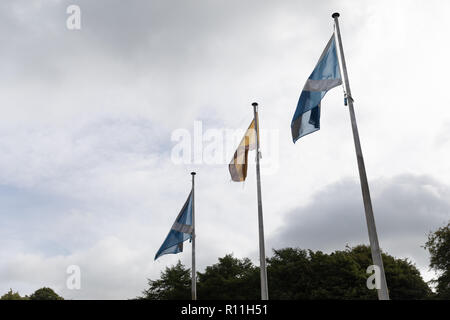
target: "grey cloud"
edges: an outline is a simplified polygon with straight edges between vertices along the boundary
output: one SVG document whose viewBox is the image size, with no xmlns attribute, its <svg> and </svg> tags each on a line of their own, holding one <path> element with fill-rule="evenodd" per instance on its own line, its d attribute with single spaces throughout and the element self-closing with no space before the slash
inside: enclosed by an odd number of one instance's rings
<svg viewBox="0 0 450 320">
<path fill-rule="evenodd" d="M 293 30 L 302 33 L 307 31 L 297 26 L 301 19 L 291 19 L 292 12 L 298 13 L 314 24 L 317 32 L 327 27 L 311 18 L 313 12 L 323 11 L 325 6 L 302 1 L 271 2 L 267 1 L 147 1 L 75 1 L 82 9 L 82 30 L 76 33 L 65 29 L 66 7 L 74 1 L 60 1 L 40 2 L 19 1 L 2 3 L 3 21 L 0 26 L 10 43 L 4 52 L 5 69 L 12 69 L 9 75 L 22 82 L 26 80 L 31 81 L 49 82 L 53 87 L 61 81 L 67 81 L 75 75 L 94 69 L 107 76 L 117 77 L 116 82 L 127 80 L 132 82 L 143 76 L 155 79 L 151 83 L 153 90 L 170 90 L 172 94 L 187 95 L 192 88 L 186 91 L 179 89 L 188 83 L 200 86 L 212 81 L 222 88 L 244 70 L 257 69 L 260 61 L 270 56 L 279 56 L 279 62 L 283 53 L 279 48 L 276 29 L 280 21 L 290 19 Z"/>
<path fill-rule="evenodd" d="M 392 178 L 382 178 L 371 182 L 371 192 L 375 218 L 380 245 L 385 252 L 406 258 L 410 258 L 423 268 L 427 266 L 427 256 L 423 247 L 427 233 L 446 223 L 450 218 L 450 187 L 429 176 L 399 175 Z M 347 245 L 368 244 L 368 236 L 360 187 L 358 181 L 348 179 L 344 179 L 325 187 L 313 195 L 308 203 L 289 212 L 285 217 L 284 224 L 272 237 L 269 241 L 270 247 L 276 248 L 290 246 L 327 251 L 342 249 Z"/>
<path fill-rule="evenodd" d="M 86 289 L 72 297 L 105 297 L 128 298 L 140 293 L 148 276 L 158 276 L 159 271 L 179 258 L 189 264 L 189 251 L 153 263 L 153 258 L 190 188 L 190 171 L 197 170 L 198 255 L 199 269 L 216 262 L 218 257 L 233 251 L 237 255 L 257 257 L 256 189 L 253 168 L 245 187 L 231 183 L 226 166 L 176 165 L 170 161 L 170 131 L 181 127 L 192 131 L 193 120 L 203 119 L 204 128 L 246 128 L 251 118 L 250 102 L 260 102 L 262 129 L 280 129 L 280 167 L 276 175 L 269 176 L 262 166 L 264 209 L 268 247 L 293 246 L 325 250 L 342 249 L 345 244 L 368 242 L 360 191 L 357 181 L 341 179 L 356 172 L 347 113 L 342 107 L 342 90 L 328 93 L 324 103 L 323 130 L 293 146 L 289 126 L 301 88 L 332 31 L 331 12 L 341 11 L 346 54 L 358 109 L 357 113 L 368 170 L 382 179 L 371 182 L 375 213 L 382 247 L 390 253 L 419 259 L 426 233 L 447 218 L 448 148 L 442 147 L 439 154 L 426 144 L 436 136 L 432 130 L 422 130 L 424 104 L 431 114 L 445 116 L 446 90 L 436 90 L 435 83 L 445 83 L 443 62 L 448 52 L 436 30 L 448 30 L 445 2 L 417 3 L 384 1 L 220 1 L 12 0 L 0 2 L 0 38 L 5 40 L 0 55 L 0 104 L 4 108 L 0 122 L 0 177 L 3 227 L 0 240 L 7 249 L 0 251 L 0 293 L 12 286 L 64 285 L 64 271 L 68 263 L 80 263 L 86 272 Z M 82 9 L 82 31 L 66 30 L 66 6 L 76 3 Z M 285 216 L 285 227 L 272 237 L 284 213 L 319 188 L 324 188 L 305 203 Z M 406 34 L 421 38 L 425 44 L 412 51 L 403 39 Z M 414 76 L 436 71 L 435 82 L 418 82 Z M 434 46 L 439 47 L 425 65 L 409 67 L 428 54 Z M 427 176 L 396 176 L 403 172 L 420 172 L 442 179 L 442 184 Z M 399 81 L 392 73 L 412 76 Z M 405 91 L 424 94 L 398 94 Z M 339 183 L 324 187 L 331 180 Z M 32 271 L 38 266 L 39 278 Z M 129 268 L 139 270 L 132 275 Z"/>
</svg>

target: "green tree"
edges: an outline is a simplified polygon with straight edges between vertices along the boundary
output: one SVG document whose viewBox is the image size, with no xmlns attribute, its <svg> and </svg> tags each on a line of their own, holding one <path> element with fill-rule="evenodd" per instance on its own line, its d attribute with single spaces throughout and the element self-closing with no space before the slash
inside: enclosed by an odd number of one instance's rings
<svg viewBox="0 0 450 320">
<path fill-rule="evenodd" d="M 28 300 L 28 298 L 27 296 L 23 297 L 22 298 L 18 292 L 13 292 L 13 291 L 11 288 L 7 293 L 0 297 L 0 300 Z"/>
<path fill-rule="evenodd" d="M 369 275 L 365 274 L 366 267 L 361 267 L 351 253 L 350 249 L 343 251 L 336 251 L 330 254 L 326 254 L 319 251 L 316 252 L 310 251 L 310 260 L 311 265 L 310 270 L 312 270 L 311 278 L 314 282 L 310 295 L 310 299 L 372 299 L 376 297 L 376 293 L 366 287 L 366 280 Z"/>
<path fill-rule="evenodd" d="M 425 245 L 425 248 L 430 252 L 430 267 L 438 273 L 438 278 L 434 281 L 436 284 L 437 299 L 450 299 L 450 221 L 447 225 L 442 227 L 428 235 L 428 240 Z"/>
<path fill-rule="evenodd" d="M 219 259 L 219 263 L 206 267 L 205 273 L 198 273 L 198 295 L 200 299 L 209 299 L 226 300 L 235 299 L 239 300 L 244 299 L 260 299 L 259 271 L 248 258 L 239 259 L 235 258 L 231 255 L 227 255 Z"/>
<path fill-rule="evenodd" d="M 377 299 L 377 294 L 375 290 L 369 290 L 366 285 L 368 275 L 365 270 L 372 264 L 370 248 L 366 246 L 358 246 L 342 251 L 338 251 L 328 254 L 318 251 L 304 250 L 288 248 L 274 251 L 274 256 L 268 260 L 269 290 L 269 298 L 274 299 Z M 415 266 L 407 260 L 397 259 L 389 255 L 383 254 L 384 266 L 391 299 L 426 299 L 432 293 Z"/>
<path fill-rule="evenodd" d="M 399 259 L 387 254 L 382 253 L 382 256 L 389 293 L 390 299 L 397 300 L 427 299 L 431 297 L 432 293 L 428 286 L 421 276 L 419 271 L 413 263 L 407 259 Z M 353 258 L 358 263 L 365 275 L 365 280 L 369 274 L 365 274 L 367 267 L 372 264 L 372 260 L 370 247 L 361 245 L 355 247 L 348 251 Z"/>
<path fill-rule="evenodd" d="M 298 299 L 368 299 L 377 297 L 375 293 L 367 289 L 365 269 L 363 270 L 347 251 L 337 251 L 331 254 L 326 254 L 320 251 L 317 252 L 291 248 L 286 248 L 279 250 L 274 250 L 274 256 L 268 260 L 269 290 L 269 297 L 272 299 L 281 299 L 285 300 Z"/>
<path fill-rule="evenodd" d="M 37 290 L 32 294 L 29 296 L 30 300 L 64 300 L 62 297 L 55 293 L 52 289 L 47 287 L 44 287 Z"/>
<path fill-rule="evenodd" d="M 308 251 L 294 248 L 284 248 L 286 249 L 275 250 L 272 258 L 268 259 L 268 276 L 269 298 L 272 299 L 293 300 L 304 299 L 308 299 L 313 286 L 313 282 L 310 276 L 312 273 Z"/>
<path fill-rule="evenodd" d="M 166 267 L 165 271 L 161 273 L 161 278 L 158 280 L 154 280 L 148 279 L 149 288 L 143 292 L 144 296 L 141 299 L 160 300 L 186 300 L 191 298 L 191 278 L 190 269 L 187 269 L 179 260 L 176 265 L 171 267 Z"/>
<path fill-rule="evenodd" d="M 269 298 L 287 300 L 308 299 L 377 299 L 377 290 L 369 290 L 366 285 L 367 278 L 371 275 L 366 273 L 368 266 L 372 265 L 371 252 L 369 247 L 363 245 L 327 254 L 320 251 L 304 250 L 296 248 L 286 248 L 274 251 L 274 255 L 267 260 L 268 276 Z M 210 299 L 227 300 L 232 299 L 243 300 L 260 298 L 260 270 L 247 258 L 239 259 L 227 254 L 215 264 L 207 267 L 204 272 L 198 272 L 197 285 L 199 299 Z M 384 266 L 391 299 L 426 299 L 430 297 L 432 291 L 423 280 L 417 268 L 408 259 L 399 259 L 383 253 Z M 145 299 L 190 299 L 191 285 L 190 272 L 179 261 L 176 266 L 166 269 L 159 280 L 149 280 L 149 289 L 144 291 Z"/>
</svg>

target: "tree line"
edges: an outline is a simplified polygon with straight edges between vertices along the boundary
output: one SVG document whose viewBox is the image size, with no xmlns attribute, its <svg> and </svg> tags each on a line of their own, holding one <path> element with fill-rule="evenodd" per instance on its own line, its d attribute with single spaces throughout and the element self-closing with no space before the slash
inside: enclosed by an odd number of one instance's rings
<svg viewBox="0 0 450 320">
<path fill-rule="evenodd" d="M 273 251 L 273 256 L 267 259 L 267 266 L 269 286 L 269 298 L 283 300 L 312 299 L 377 299 L 376 290 L 369 290 L 366 284 L 370 274 L 366 273 L 367 267 L 372 264 L 370 246 L 359 245 L 328 253 L 297 248 L 285 248 Z M 437 277 L 426 284 L 413 262 L 407 259 L 399 259 L 382 252 L 385 272 L 391 299 L 450 299 L 450 223 L 430 233 L 423 247 L 430 253 L 430 268 L 436 272 Z M 230 254 L 218 259 L 217 263 L 206 267 L 204 272 L 197 272 L 197 286 L 198 298 L 202 300 L 260 300 L 260 276 L 259 267 L 255 266 L 249 258 L 239 259 Z M 157 280 L 148 279 L 148 289 L 144 290 L 141 296 L 134 299 L 167 300 L 189 300 L 191 296 L 191 271 L 179 261 L 175 266 L 166 267 Z M 0 297 L 0 300 L 65 300 L 50 288 L 44 286 L 28 296 L 23 296 L 11 289 Z"/>
<path fill-rule="evenodd" d="M 0 300 L 65 300 L 60 296 L 52 289 L 47 287 L 44 287 L 37 290 L 29 296 L 25 295 L 26 296 L 21 296 L 16 290 L 16 292 L 11 289 L 6 293 L 0 297 Z"/>
<path fill-rule="evenodd" d="M 366 283 L 369 276 L 365 271 L 372 263 L 370 247 L 361 245 L 352 248 L 348 247 L 344 250 L 340 250 L 327 254 L 320 251 L 307 250 L 296 248 L 286 248 L 273 251 L 273 256 L 267 259 L 267 267 L 270 299 L 292 300 L 301 299 L 377 299 L 377 290 L 369 290 Z M 430 252 L 430 268 L 437 272 L 438 277 L 428 283 L 424 281 L 415 265 L 409 259 L 399 259 L 385 253 L 382 254 L 387 282 L 391 299 L 450 299 L 450 223 L 445 226 L 429 234 L 427 242 L 423 247 Z M 218 263 L 206 267 L 205 271 L 197 273 L 197 289 L 198 299 L 231 300 L 260 299 L 260 270 L 247 258 L 239 259 L 230 254 L 218 259 Z M 156 280 L 148 279 L 148 287 L 138 299 L 165 300 L 187 300 L 191 298 L 191 270 L 178 261 L 176 265 L 166 268 Z"/>
</svg>

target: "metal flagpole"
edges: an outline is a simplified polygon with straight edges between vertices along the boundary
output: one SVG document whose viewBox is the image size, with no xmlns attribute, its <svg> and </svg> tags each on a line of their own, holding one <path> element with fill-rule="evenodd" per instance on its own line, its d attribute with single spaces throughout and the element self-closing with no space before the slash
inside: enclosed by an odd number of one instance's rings
<svg viewBox="0 0 450 320">
<path fill-rule="evenodd" d="M 254 109 L 254 116 L 256 135 L 256 165 L 257 185 L 258 207 L 258 213 L 259 235 L 259 253 L 260 257 L 261 291 L 261 300 L 268 300 L 268 287 L 267 280 L 266 259 L 265 252 L 264 235 L 263 218 L 261 194 L 260 164 L 260 152 L 259 131 L 258 108 L 258 103 L 254 102 L 252 105 Z"/>
<path fill-rule="evenodd" d="M 197 300 L 196 283 L 196 273 L 195 252 L 195 242 L 196 238 L 195 223 L 195 197 L 194 180 L 196 173 L 197 172 L 191 172 L 192 178 L 192 227 L 193 225 L 192 232 L 192 283 L 191 287 L 192 293 L 192 300 Z"/>
<path fill-rule="evenodd" d="M 363 199 L 368 230 L 371 249 L 372 260 L 375 265 L 379 267 L 380 271 L 380 289 L 377 290 L 379 300 L 389 300 L 389 296 L 381 253 L 379 246 L 372 206 L 369 189 L 359 136 L 353 105 L 353 100 L 349 83 L 346 66 L 338 19 L 340 13 L 333 13 L 332 17 L 335 22 L 336 30 L 338 39 L 344 77 L 346 93 L 348 99 L 348 103 L 351 121 L 358 166 Z"/>
</svg>

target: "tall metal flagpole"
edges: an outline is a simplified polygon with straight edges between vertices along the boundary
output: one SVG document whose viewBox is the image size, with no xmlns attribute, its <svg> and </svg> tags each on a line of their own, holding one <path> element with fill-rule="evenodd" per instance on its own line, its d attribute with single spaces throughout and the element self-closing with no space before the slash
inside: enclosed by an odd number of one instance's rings
<svg viewBox="0 0 450 320">
<path fill-rule="evenodd" d="M 192 300 L 197 300 L 196 283 L 196 276 L 195 245 L 196 236 L 195 225 L 195 189 L 194 180 L 196 173 L 197 172 L 191 172 L 192 178 L 192 227 L 193 225 L 192 234 L 192 283 L 191 287 L 192 293 Z"/>
<path fill-rule="evenodd" d="M 356 153 L 363 199 L 368 230 L 373 263 L 380 268 L 380 289 L 377 290 L 379 300 L 389 300 L 389 296 L 381 253 L 378 240 L 369 189 L 359 136 L 354 110 L 352 97 L 349 82 L 341 37 L 338 19 L 340 13 L 333 13 L 332 17 L 334 20 L 338 39 L 344 77 L 346 92 L 347 95 L 353 135 Z"/>
<path fill-rule="evenodd" d="M 256 149 L 256 165 L 257 185 L 258 207 L 258 213 L 259 235 L 259 244 L 260 266 L 261 288 L 261 300 L 268 300 L 268 287 L 267 278 L 266 261 L 265 250 L 264 235 L 263 218 L 261 194 L 260 164 L 260 153 L 259 130 L 258 108 L 258 103 L 254 102 L 252 105 L 254 109 L 254 116 L 256 135 L 257 148 Z"/>
</svg>

